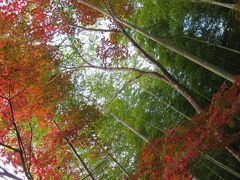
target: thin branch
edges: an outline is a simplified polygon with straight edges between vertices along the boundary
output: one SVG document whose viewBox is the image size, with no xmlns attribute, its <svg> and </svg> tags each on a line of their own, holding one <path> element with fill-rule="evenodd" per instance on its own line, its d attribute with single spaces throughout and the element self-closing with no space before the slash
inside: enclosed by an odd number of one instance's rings
<svg viewBox="0 0 240 180">
<path fill-rule="evenodd" d="M 225 165 L 213 158 L 208 155 L 203 153 L 204 152 L 200 152 L 201 155 L 209 161 L 213 163 L 219 167 L 225 170 L 231 174 L 237 177 L 238 178 L 240 178 L 240 173 L 237 172 L 233 170 L 229 167 Z"/>
<path fill-rule="evenodd" d="M 79 28 L 83 30 L 81 31 L 87 31 L 92 32 L 90 31 L 95 32 L 108 32 L 117 33 L 121 33 L 121 31 L 113 29 L 108 29 L 94 28 L 89 28 L 82 26 L 77 25 L 73 25 L 69 24 L 68 26 L 76 28 Z"/>
<path fill-rule="evenodd" d="M 17 137 L 19 148 L 20 152 L 19 152 L 22 165 L 24 172 L 28 180 L 32 180 L 33 179 L 31 174 L 28 170 L 26 166 L 26 164 L 24 156 L 26 157 L 26 156 L 23 143 L 22 140 L 19 130 L 16 124 L 14 115 L 13 108 L 12 104 L 10 100 L 8 100 L 10 108 L 11 117 L 12 121 Z"/>
<path fill-rule="evenodd" d="M 12 150 L 16 152 L 20 152 L 20 150 L 9 145 L 7 145 L 3 143 L 0 142 L 0 145 L 4 147 Z"/>
<path fill-rule="evenodd" d="M 136 80 L 142 76 L 142 74 L 139 75 L 131 79 L 125 83 L 122 87 L 114 96 L 111 100 L 111 101 L 106 104 L 105 107 L 108 107 L 115 99 L 125 88 Z"/>
<path fill-rule="evenodd" d="M 1 96 L 0 94 L 0 97 L 6 100 L 7 100 L 9 99 L 5 96 Z"/>
<path fill-rule="evenodd" d="M 93 175 L 95 175 L 97 173 L 96 170 L 97 169 L 106 161 L 109 159 L 107 159 L 108 155 L 103 156 L 105 157 L 101 157 L 104 159 L 94 167 L 92 171 Z M 123 148 L 124 147 L 121 147 L 117 149 L 116 152 L 116 153 Z M 81 179 L 83 180 L 89 177 L 89 175 L 86 175 L 86 176 Z M 104 151 L 107 151 L 104 149 L 103 147 Z M 107 164 L 103 165 L 106 166 L 106 165 Z M 102 148 L 102 145 L 101 146 Z"/>
<path fill-rule="evenodd" d="M 234 10 L 238 11 L 239 10 L 235 7 L 238 5 L 235 4 L 225 3 L 213 0 L 190 0 L 190 2 L 197 3 L 209 3 L 210 4 L 219 6 Z"/>
<path fill-rule="evenodd" d="M 164 100 L 157 96 L 153 93 L 146 89 L 142 87 L 140 88 L 142 89 L 146 92 L 151 95 L 158 100 L 167 106 L 167 109 L 169 107 L 170 108 L 179 114 L 184 117 L 188 120 L 191 121 L 191 118 L 185 114 L 183 113 L 179 110 L 174 107 L 170 104 L 164 101 Z"/>
<path fill-rule="evenodd" d="M 110 111 L 104 108 L 99 107 L 99 109 L 100 109 L 104 112 L 108 114 L 118 122 L 122 124 L 130 130 L 136 135 L 140 138 L 146 143 L 150 142 L 149 141 L 149 139 L 139 132 L 133 127 L 122 119 Z"/>
<path fill-rule="evenodd" d="M 124 167 L 118 162 L 116 158 L 114 158 L 114 156 L 109 152 L 107 152 L 108 156 L 115 162 L 113 163 L 116 163 L 118 167 L 122 170 L 127 177 L 130 177 L 130 175 Z"/>
<path fill-rule="evenodd" d="M 24 180 L 22 179 L 7 171 L 7 170 L 0 166 L 0 168 L 3 172 L 0 171 L 0 177 L 4 177 L 5 176 L 9 178 L 11 178 L 15 180 Z"/>
<path fill-rule="evenodd" d="M 150 76 L 154 76 L 161 80 L 165 81 L 165 82 L 167 81 L 164 76 L 163 76 L 157 72 L 153 71 L 145 71 L 134 68 L 126 67 L 117 67 L 119 68 L 111 67 L 94 66 L 82 65 L 84 66 L 72 67 L 67 68 L 65 69 L 70 69 L 74 70 L 75 69 L 88 68 L 97 69 L 105 71 L 116 72 L 133 72 L 143 75 Z"/>
<path fill-rule="evenodd" d="M 226 146 L 226 150 L 240 162 L 240 155 L 239 151 L 235 146 L 233 143 L 231 146 L 230 144 L 227 148 Z"/>
<path fill-rule="evenodd" d="M 29 151 L 29 159 L 28 170 L 30 173 L 30 170 L 32 162 L 32 153 L 33 155 L 32 149 L 33 135 L 33 129 L 31 125 L 31 122 L 29 122 L 30 132 L 30 136 Z"/>
<path fill-rule="evenodd" d="M 11 100 L 15 98 L 17 96 L 22 93 L 28 88 L 32 85 L 30 84 L 26 86 L 23 88 L 23 89 L 18 91 L 15 95 L 11 97 L 9 95 L 9 100 Z"/>
<path fill-rule="evenodd" d="M 62 73 L 63 72 L 60 72 L 51 79 L 49 79 L 46 83 L 46 85 L 51 83 L 57 79 Z"/>
<path fill-rule="evenodd" d="M 80 58 L 81 59 L 88 65 L 90 66 L 94 66 L 94 65 L 90 63 L 83 57 L 74 44 L 72 45 L 74 46 L 69 46 L 74 49 L 74 50 Z"/>
<path fill-rule="evenodd" d="M 95 172 L 96 170 L 97 169 L 106 161 L 108 160 L 106 159 L 102 160 L 99 164 L 96 165 L 92 171 L 93 175 L 94 175 L 97 173 Z M 81 179 L 83 180 L 89 177 L 89 175 L 86 175 L 86 176 Z"/>
<path fill-rule="evenodd" d="M 187 36 L 183 36 L 183 38 L 189 39 L 195 41 L 202 43 L 203 43 L 209 46 L 213 46 L 226 50 L 239 54 L 240 54 L 240 51 L 235 49 L 234 49 L 224 46 L 212 43 L 213 42 L 206 41 L 199 39 Z"/>
<path fill-rule="evenodd" d="M 85 170 L 88 174 L 92 180 L 96 180 L 95 179 L 92 173 L 88 167 L 87 166 L 83 159 L 82 159 L 72 144 L 67 137 L 63 134 L 61 129 L 58 124 L 54 121 L 52 121 L 53 123 L 57 128 L 61 134 L 63 139 L 65 140 L 72 151 L 73 153 L 84 168 Z"/>
</svg>

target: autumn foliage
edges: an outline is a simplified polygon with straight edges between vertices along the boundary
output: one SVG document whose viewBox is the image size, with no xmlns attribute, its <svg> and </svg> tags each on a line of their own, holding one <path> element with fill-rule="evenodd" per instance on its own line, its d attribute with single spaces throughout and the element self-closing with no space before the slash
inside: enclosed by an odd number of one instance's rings
<svg viewBox="0 0 240 180">
<path fill-rule="evenodd" d="M 40 158 L 39 154 L 41 147 L 35 144 L 35 139 L 33 134 L 37 129 L 52 128 L 51 121 L 54 116 L 54 112 L 57 108 L 59 101 L 61 101 L 66 94 L 70 85 L 69 78 L 69 74 L 62 74 L 57 77 L 58 73 L 60 73 L 58 60 L 53 60 L 46 47 L 40 45 L 36 46 L 29 44 L 24 44 L 15 40 L 5 38 L 0 41 L 3 45 L 0 50 L 0 62 L 1 66 L 0 81 L 0 91 L 1 99 L 0 103 L 1 113 L 1 120 L 0 124 L 1 130 L 1 135 L 0 142 L 10 145 L 18 149 L 19 143 L 19 138 L 13 134 L 20 133 L 21 139 L 21 145 L 24 152 L 25 160 L 27 164 L 26 166 L 31 167 L 33 172 L 37 171 L 35 161 Z M 1 149 L 1 153 L 7 159 L 6 162 L 10 162 L 16 167 L 21 166 L 21 161 L 18 153 L 9 151 L 5 149 Z M 42 144 L 42 148 L 47 144 Z"/>
<path fill-rule="evenodd" d="M 69 95 L 72 88 L 71 76 L 71 72 L 63 72 L 60 68 L 61 63 L 54 52 L 43 43 L 36 45 L 31 41 L 23 42 L 21 37 L 17 38 L 9 37 L 0 39 L 0 69 L 0 138 L 0 142 L 2 146 L 0 149 L 0 156 L 5 157 L 4 163 L 10 164 L 16 168 L 22 167 L 21 172 L 28 172 L 28 176 L 34 178 L 48 179 L 50 177 L 57 180 L 68 172 L 72 177 L 77 178 L 79 173 L 71 168 L 70 164 L 75 165 L 73 155 L 63 138 L 66 137 L 74 146 L 83 148 L 90 141 L 87 134 L 82 132 L 86 125 L 95 121 L 100 115 L 99 111 L 93 106 L 86 106 L 82 107 L 74 102 Z M 54 122 L 58 124 L 61 129 L 61 132 L 54 124 Z"/>
<path fill-rule="evenodd" d="M 199 115 L 193 118 L 192 122 L 188 122 L 173 129 L 166 130 L 162 138 L 154 140 L 143 148 L 140 160 L 138 166 L 137 164 L 138 170 L 134 177 L 139 178 L 162 179 L 166 180 L 173 179 L 191 179 L 191 165 L 201 154 L 201 153 L 206 151 L 223 149 L 232 143 L 240 139 L 233 138 L 232 134 L 227 133 L 226 129 L 230 127 L 232 123 L 238 119 L 240 112 L 240 78 L 238 77 L 233 85 L 229 87 L 225 84 L 223 84 L 218 93 L 213 97 L 211 105 L 208 111 L 204 111 Z"/>
</svg>

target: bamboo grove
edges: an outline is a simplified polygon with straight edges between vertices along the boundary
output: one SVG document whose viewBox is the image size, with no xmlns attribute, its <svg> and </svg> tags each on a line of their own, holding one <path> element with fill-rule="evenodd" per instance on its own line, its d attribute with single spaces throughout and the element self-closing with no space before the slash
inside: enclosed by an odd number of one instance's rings
<svg viewBox="0 0 240 180">
<path fill-rule="evenodd" d="M 240 46 L 239 42 L 240 34 L 239 1 L 229 0 L 214 1 L 172 0 L 57 0 L 1 0 L 0 5 L 0 153 L 0 177 L 16 179 L 161 179 L 235 179 L 240 178 L 239 164 L 240 160 L 240 116 Z"/>
</svg>

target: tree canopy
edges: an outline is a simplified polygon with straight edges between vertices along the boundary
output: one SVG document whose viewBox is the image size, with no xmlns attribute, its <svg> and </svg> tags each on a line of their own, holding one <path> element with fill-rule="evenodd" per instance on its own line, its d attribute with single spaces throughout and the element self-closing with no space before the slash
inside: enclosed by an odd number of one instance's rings
<svg viewBox="0 0 240 180">
<path fill-rule="evenodd" d="M 2 0 L 0 4 L 0 154 L 0 177 L 18 179 L 172 179 L 240 179 L 240 146 L 239 141 L 240 119 L 239 115 L 240 89 L 239 71 L 240 67 L 240 34 L 239 1 L 229 0 L 208 1 L 164 0 L 42 0 Z"/>
</svg>

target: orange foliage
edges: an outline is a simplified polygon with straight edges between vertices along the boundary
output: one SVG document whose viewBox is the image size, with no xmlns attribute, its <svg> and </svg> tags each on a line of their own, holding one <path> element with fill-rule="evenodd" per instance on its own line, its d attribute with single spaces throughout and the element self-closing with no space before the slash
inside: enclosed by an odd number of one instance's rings
<svg viewBox="0 0 240 180">
<path fill-rule="evenodd" d="M 0 49 L 0 93 L 1 97 L 0 101 L 1 117 L 1 122 L 4 126 L 0 126 L 0 141 L 18 148 L 18 138 L 14 136 L 9 136 L 15 128 L 13 128 L 14 122 L 18 126 L 25 152 L 26 159 L 25 160 L 28 167 L 31 166 L 31 173 L 45 175 L 56 177 L 57 173 L 60 177 L 62 170 L 67 168 L 66 163 L 60 163 L 61 159 L 58 151 L 65 149 L 63 143 L 56 143 L 63 141 L 59 134 L 56 139 L 47 134 L 56 134 L 51 123 L 57 109 L 59 103 L 68 92 L 68 90 L 71 85 L 69 80 L 70 74 L 64 74 L 60 72 L 58 65 L 59 64 L 58 60 L 53 60 L 45 46 L 41 45 L 36 46 L 25 44 L 9 38 L 1 39 L 6 45 Z M 6 151 L 6 149 L 0 149 L 1 156 L 6 157 L 8 163 L 12 163 L 16 167 L 21 166 L 21 161 L 19 156 L 16 152 Z M 41 134 L 41 143 L 33 145 L 31 139 L 34 135 L 34 130 L 39 127 L 48 132 Z M 62 158 L 67 158 L 69 155 L 65 153 L 66 157 L 61 155 Z M 11 110 L 10 102 L 13 105 Z M 37 119 L 35 123 L 33 118 Z"/>
</svg>

